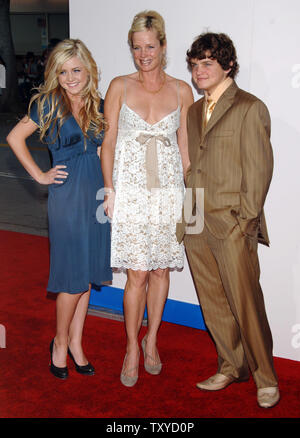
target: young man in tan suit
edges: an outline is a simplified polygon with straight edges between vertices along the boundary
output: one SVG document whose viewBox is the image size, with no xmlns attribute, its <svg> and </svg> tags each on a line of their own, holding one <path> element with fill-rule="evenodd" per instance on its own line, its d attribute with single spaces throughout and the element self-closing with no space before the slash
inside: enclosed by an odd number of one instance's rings
<svg viewBox="0 0 300 438">
<path fill-rule="evenodd" d="M 263 208 L 273 172 L 273 156 L 270 141 L 270 118 L 266 105 L 254 96 L 238 88 L 234 80 L 238 67 L 235 49 L 229 37 L 224 34 L 205 33 L 195 40 L 187 54 L 193 80 L 199 89 L 204 90 L 204 97 L 190 107 L 188 115 L 188 126 L 190 165 L 186 178 L 186 186 L 195 192 L 197 188 L 204 188 L 204 225 L 202 232 L 194 234 L 190 217 L 177 225 L 177 237 L 179 242 L 184 241 L 189 262 L 206 324 L 215 342 L 218 355 L 218 373 L 196 386 L 204 390 L 220 390 L 232 383 L 248 379 L 250 369 L 257 387 L 257 399 L 259 406 L 267 408 L 275 405 L 279 400 L 279 391 L 272 355 L 272 337 L 267 318 L 259 278 L 259 264 L 257 252 L 257 242 L 269 244 Z M 192 210 L 193 218 L 203 214 L 197 203 L 194 192 Z"/>
</svg>

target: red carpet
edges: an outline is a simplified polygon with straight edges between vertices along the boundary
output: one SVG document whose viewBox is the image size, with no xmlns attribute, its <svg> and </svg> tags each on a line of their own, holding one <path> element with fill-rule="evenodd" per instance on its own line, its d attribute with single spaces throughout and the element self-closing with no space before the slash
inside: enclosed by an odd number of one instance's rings
<svg viewBox="0 0 300 438">
<path fill-rule="evenodd" d="M 127 389 L 120 384 L 119 377 L 125 346 L 123 323 L 88 315 L 85 330 L 85 350 L 89 359 L 96 367 L 96 375 L 91 377 L 79 376 L 69 362 L 70 375 L 67 381 L 61 381 L 50 374 L 48 369 L 49 355 L 49 343 L 55 332 L 55 301 L 47 298 L 45 292 L 48 273 L 48 242 L 46 238 L 10 232 L 0 231 L 1 300 L 0 323 L 6 327 L 6 348 L 0 349 L 0 418 L 280 418 L 300 418 L 300 362 L 275 358 L 275 365 L 278 373 L 282 398 L 277 406 L 269 410 L 260 409 L 256 403 L 256 389 L 252 378 L 247 382 L 231 385 L 223 391 L 213 393 L 201 392 L 194 384 L 216 372 L 216 358 L 213 344 L 206 332 L 163 322 L 159 335 L 159 350 L 164 367 L 160 376 L 151 376 L 146 373 L 141 358 L 140 377 L 135 387 Z M 141 338 L 145 330 L 143 326 Z"/>
</svg>

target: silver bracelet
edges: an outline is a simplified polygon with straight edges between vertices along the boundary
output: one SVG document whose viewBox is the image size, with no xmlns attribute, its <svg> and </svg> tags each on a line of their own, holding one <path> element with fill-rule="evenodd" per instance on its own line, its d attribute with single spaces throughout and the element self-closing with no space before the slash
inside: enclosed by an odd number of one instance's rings
<svg viewBox="0 0 300 438">
<path fill-rule="evenodd" d="M 113 193 L 114 193 L 114 189 L 112 188 L 104 188 L 104 194 L 107 195 Z"/>
</svg>

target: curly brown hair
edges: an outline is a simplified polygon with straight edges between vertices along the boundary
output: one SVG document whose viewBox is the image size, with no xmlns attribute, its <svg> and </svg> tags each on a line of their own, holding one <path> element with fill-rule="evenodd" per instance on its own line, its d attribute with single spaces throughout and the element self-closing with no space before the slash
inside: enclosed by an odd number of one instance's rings
<svg viewBox="0 0 300 438">
<path fill-rule="evenodd" d="M 191 47 L 187 52 L 187 60 L 190 65 L 191 59 L 203 59 L 207 58 L 215 59 L 221 66 L 223 70 L 231 69 L 227 76 L 234 78 L 238 72 L 239 66 L 237 59 L 236 51 L 232 41 L 229 36 L 223 33 L 214 33 L 208 32 L 200 35 L 195 39 Z"/>
</svg>

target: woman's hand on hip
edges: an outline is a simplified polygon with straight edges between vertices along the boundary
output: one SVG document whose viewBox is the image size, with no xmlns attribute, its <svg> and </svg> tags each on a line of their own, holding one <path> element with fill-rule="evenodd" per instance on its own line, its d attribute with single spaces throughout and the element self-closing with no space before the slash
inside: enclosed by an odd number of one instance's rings
<svg viewBox="0 0 300 438">
<path fill-rule="evenodd" d="M 68 173 L 64 169 L 68 166 L 62 165 L 56 165 L 48 171 L 47 172 L 43 172 L 38 182 L 41 184 L 45 185 L 56 184 L 61 184 L 65 182 L 64 180 L 68 177 Z"/>
</svg>

